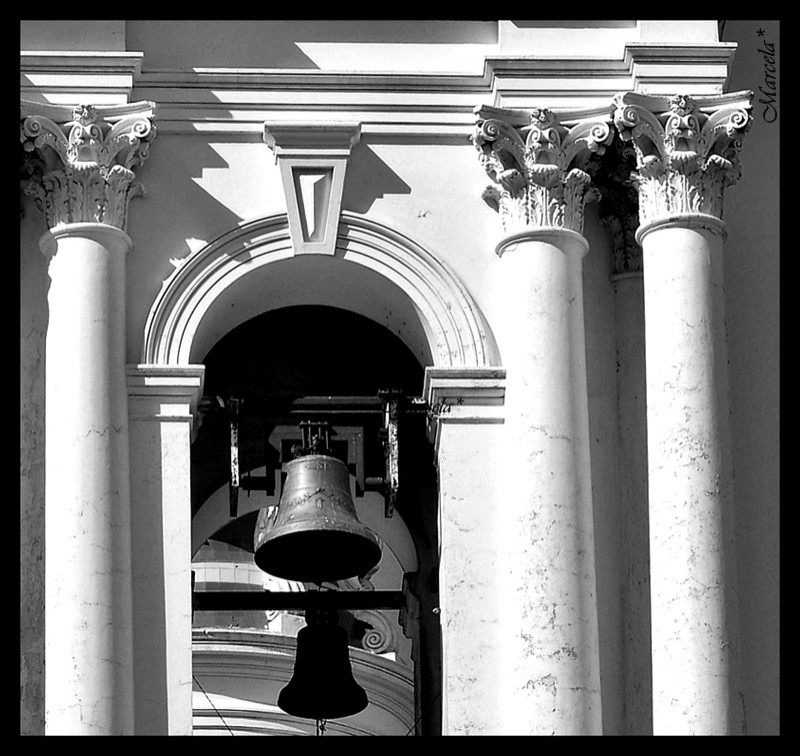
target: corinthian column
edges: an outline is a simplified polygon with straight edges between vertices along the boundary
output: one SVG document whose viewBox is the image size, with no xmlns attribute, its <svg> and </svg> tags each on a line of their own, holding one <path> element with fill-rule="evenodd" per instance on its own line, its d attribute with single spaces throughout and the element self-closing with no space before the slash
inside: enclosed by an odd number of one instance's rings
<svg viewBox="0 0 800 756">
<path fill-rule="evenodd" d="M 608 116 L 572 118 L 541 109 L 528 113 L 481 107 L 473 139 L 492 184 L 483 196 L 500 214 L 505 232 L 496 248 L 498 259 L 495 329 L 506 373 L 503 495 L 493 517 L 498 518 L 495 558 L 499 566 L 498 607 L 503 621 L 494 658 L 479 662 L 498 665 L 497 689 L 485 695 L 500 698 L 501 734 L 600 734 L 601 708 L 582 286 L 582 259 L 589 247 L 582 233 L 585 194 L 590 181 L 585 163 L 593 153 L 602 153 L 612 137 Z"/>
<path fill-rule="evenodd" d="M 147 145 L 154 135 L 150 103 L 102 108 L 49 106 L 23 102 L 21 113 L 21 141 L 29 175 L 26 188 L 44 211 L 50 229 L 39 242 L 49 262 L 49 322 L 46 340 L 45 565 L 45 735 L 133 734 L 132 632 L 127 388 L 125 370 L 125 257 L 132 244 L 124 229 L 129 198 L 140 191 L 133 169 L 145 158 Z"/>
<path fill-rule="evenodd" d="M 724 189 L 739 179 L 741 139 L 750 125 L 750 92 L 696 100 L 683 96 L 667 98 L 626 93 L 615 97 L 615 121 L 623 140 L 631 142 L 636 152 L 640 212 L 637 239 L 643 247 L 645 320 L 651 583 L 653 734 L 738 734 L 744 732 L 744 703 L 739 680 L 739 629 L 734 542 L 734 517 L 722 257 L 725 226 L 721 218 Z"/>
</svg>

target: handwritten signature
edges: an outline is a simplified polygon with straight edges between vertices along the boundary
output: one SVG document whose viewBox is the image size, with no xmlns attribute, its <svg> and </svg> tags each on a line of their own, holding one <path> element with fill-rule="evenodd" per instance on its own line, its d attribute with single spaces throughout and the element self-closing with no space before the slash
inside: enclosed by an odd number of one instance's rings
<svg viewBox="0 0 800 756">
<path fill-rule="evenodd" d="M 764 106 L 763 115 L 765 122 L 771 123 L 777 120 L 778 115 L 777 104 L 777 86 L 776 77 L 777 71 L 775 49 L 775 44 L 763 39 L 762 44 L 764 49 L 760 48 L 756 51 L 764 56 L 764 85 L 759 87 L 759 91 L 767 99 L 761 98 L 757 101 Z M 763 36 L 763 30 L 758 31 L 759 36 Z"/>
</svg>

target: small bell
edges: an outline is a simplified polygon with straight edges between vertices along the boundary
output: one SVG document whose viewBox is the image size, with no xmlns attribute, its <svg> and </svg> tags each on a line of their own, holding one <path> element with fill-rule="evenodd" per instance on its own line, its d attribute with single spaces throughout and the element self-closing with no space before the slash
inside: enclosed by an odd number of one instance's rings
<svg viewBox="0 0 800 756">
<path fill-rule="evenodd" d="M 308 610 L 306 617 L 307 625 L 298 632 L 295 663 L 292 680 L 278 693 L 277 705 L 286 713 L 298 717 L 320 720 L 335 719 L 354 715 L 364 710 L 369 705 L 366 693 L 353 677 L 348 650 L 348 638 L 346 630 L 338 625 L 336 612 Z"/>
<path fill-rule="evenodd" d="M 381 549 L 378 537 L 358 520 L 351 494 L 349 472 L 345 462 L 326 454 L 307 454 L 284 464 L 286 479 L 278 506 L 262 509 L 258 516 L 254 537 L 254 561 L 261 570 L 277 577 L 301 582 L 324 583 L 366 575 L 381 559 Z"/>
</svg>

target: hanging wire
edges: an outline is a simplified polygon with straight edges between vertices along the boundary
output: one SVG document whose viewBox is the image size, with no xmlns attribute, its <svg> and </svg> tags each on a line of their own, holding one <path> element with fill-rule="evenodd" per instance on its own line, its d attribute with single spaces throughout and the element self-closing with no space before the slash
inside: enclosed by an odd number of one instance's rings
<svg viewBox="0 0 800 756">
<path fill-rule="evenodd" d="M 192 678 L 197 684 L 200 689 L 203 693 L 214 711 L 223 723 L 232 737 L 234 734 L 220 713 L 214 705 L 209 696 L 194 674 L 193 673 Z"/>
</svg>

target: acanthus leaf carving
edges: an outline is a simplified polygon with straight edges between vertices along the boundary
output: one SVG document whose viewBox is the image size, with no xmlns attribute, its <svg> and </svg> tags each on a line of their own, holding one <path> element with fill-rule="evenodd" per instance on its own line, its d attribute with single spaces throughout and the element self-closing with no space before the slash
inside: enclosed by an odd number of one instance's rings
<svg viewBox="0 0 800 756">
<path fill-rule="evenodd" d="M 613 266 L 612 275 L 642 272 L 642 250 L 635 238 L 638 222 L 639 193 L 634 173 L 636 166 L 636 155 L 631 143 L 617 139 L 604 156 L 602 162 L 596 164 L 593 179 L 599 191 L 599 217 L 610 236 L 613 254 Z"/>
<path fill-rule="evenodd" d="M 636 153 L 637 169 L 636 182 L 639 192 L 639 219 L 642 224 L 675 214 L 700 213 L 722 218 L 725 188 L 737 182 L 741 173 L 739 157 L 743 138 L 752 123 L 750 108 L 751 93 L 696 100 L 686 95 L 676 95 L 669 99 L 632 93 L 621 93 L 614 97 L 614 120 L 622 139 L 631 143 Z"/>
<path fill-rule="evenodd" d="M 89 105 L 81 105 L 70 109 L 23 102 L 20 135 L 23 153 L 37 156 L 23 181 L 23 189 L 44 213 L 49 227 L 64 223 L 98 222 L 125 230 L 129 200 L 144 193 L 143 185 L 136 179 L 135 171 L 147 157 L 149 144 L 156 135 L 151 102 L 101 108 Z"/>
<path fill-rule="evenodd" d="M 481 162 L 493 183 L 483 194 L 483 199 L 499 213 L 504 230 L 509 233 L 530 228 L 563 228 L 582 232 L 586 194 L 591 178 L 584 168 L 591 155 L 601 155 L 614 138 L 610 116 L 606 113 L 579 120 L 570 127 L 564 125 L 563 119 L 547 108 L 536 108 L 526 114 L 527 123 L 520 123 L 520 112 L 484 107 L 476 109 L 477 121 L 472 140 L 479 152 Z"/>
</svg>

